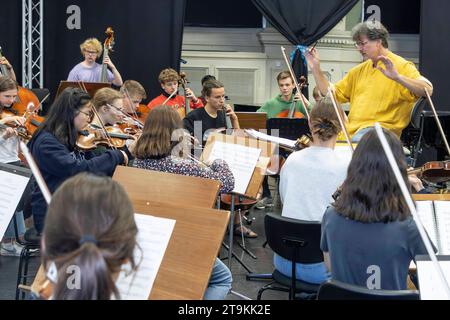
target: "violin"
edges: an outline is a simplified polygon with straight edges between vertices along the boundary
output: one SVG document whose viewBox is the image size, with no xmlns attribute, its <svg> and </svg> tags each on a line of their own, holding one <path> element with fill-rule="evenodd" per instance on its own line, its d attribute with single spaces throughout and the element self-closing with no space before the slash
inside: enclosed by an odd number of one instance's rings
<svg viewBox="0 0 450 320">
<path fill-rule="evenodd" d="M 76 143 L 77 147 L 82 150 L 93 150 L 100 146 L 103 146 L 113 148 L 123 148 L 126 144 L 126 140 L 134 140 L 135 138 L 122 132 L 121 128 L 109 126 L 105 127 L 108 137 L 103 134 L 100 129 L 94 128 L 90 125 L 88 128 L 79 132 L 79 136 Z"/>
<path fill-rule="evenodd" d="M 424 164 L 422 167 L 411 170 L 408 171 L 408 174 L 415 174 L 419 177 L 428 182 L 433 183 L 442 183 L 446 182 L 450 180 L 450 161 L 432 161 Z"/>
</svg>

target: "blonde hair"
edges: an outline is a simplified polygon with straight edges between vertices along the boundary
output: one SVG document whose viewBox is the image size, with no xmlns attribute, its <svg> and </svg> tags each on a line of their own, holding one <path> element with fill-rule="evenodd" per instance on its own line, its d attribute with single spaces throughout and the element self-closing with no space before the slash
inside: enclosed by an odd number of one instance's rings
<svg viewBox="0 0 450 320">
<path fill-rule="evenodd" d="M 180 77 L 176 70 L 175 70 L 171 68 L 166 68 L 168 69 L 163 69 L 160 73 L 158 79 L 161 84 L 163 84 L 170 81 L 177 81 L 181 78 Z"/>
<path fill-rule="evenodd" d="M 83 56 L 84 52 L 85 49 L 91 48 L 97 51 L 98 55 L 99 55 L 102 53 L 103 47 L 99 40 L 98 40 L 95 38 L 90 38 L 86 40 L 80 45 L 80 49 Z"/>
<path fill-rule="evenodd" d="M 124 94 L 128 93 L 130 97 L 134 97 L 139 96 L 143 99 L 147 99 L 147 95 L 145 90 L 143 86 L 138 82 L 134 80 L 126 80 L 123 84 L 120 90 L 120 92 Z"/>
<path fill-rule="evenodd" d="M 101 89 L 96 92 L 91 102 L 92 102 L 94 106 L 97 110 L 101 107 L 106 105 L 107 104 L 111 104 L 117 99 L 123 99 L 123 94 L 113 89 L 107 87 Z"/>
</svg>

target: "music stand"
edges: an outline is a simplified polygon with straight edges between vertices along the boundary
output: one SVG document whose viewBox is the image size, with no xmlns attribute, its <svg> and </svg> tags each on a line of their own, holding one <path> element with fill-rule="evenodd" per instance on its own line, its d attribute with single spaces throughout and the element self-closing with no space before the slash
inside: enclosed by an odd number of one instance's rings
<svg viewBox="0 0 450 320">
<path fill-rule="evenodd" d="M 253 129 L 257 130 L 266 129 L 267 115 L 267 113 L 263 112 L 235 112 L 238 118 L 240 127 L 242 129 Z"/>
<path fill-rule="evenodd" d="M 57 92 L 56 97 L 58 97 L 62 91 L 69 87 L 81 88 L 82 89 L 86 88 L 86 89 L 88 93 L 91 97 L 92 98 L 98 90 L 99 90 L 106 87 L 111 87 L 111 83 L 95 82 L 88 82 L 64 81 L 64 80 L 60 82 Z"/>
<path fill-rule="evenodd" d="M 249 272 L 251 271 L 233 252 L 234 219 L 235 211 L 235 197 L 240 195 L 252 199 L 256 199 L 260 188 L 264 179 L 265 173 L 276 148 L 276 144 L 247 137 L 242 137 L 226 135 L 218 133 L 214 133 L 209 136 L 202 155 L 200 159 L 208 159 L 212 151 L 214 143 L 218 141 L 226 143 L 234 144 L 261 149 L 261 153 L 252 175 L 250 181 L 244 194 L 230 193 L 231 197 L 230 214 L 229 236 L 228 255 L 228 265 L 231 271 L 231 261 L 233 257 Z"/>
<path fill-rule="evenodd" d="M 30 181 L 32 174 L 29 169 L 8 164 L 0 163 L 0 171 L 2 176 L 3 176 L 0 182 L 0 190 L 3 189 L 8 192 L 0 192 L 0 203 L 2 203 L 2 212 L 0 212 L 0 222 L 0 239 L 2 238 L 18 206 L 24 192 Z M 17 235 L 17 228 L 15 224 L 15 230 Z"/>
<path fill-rule="evenodd" d="M 292 119 L 288 118 L 272 118 L 267 120 L 267 130 L 269 135 L 275 135 L 271 131 L 277 128 L 279 137 L 288 139 L 292 140 L 296 140 L 302 136 L 310 133 L 309 125 L 308 124 L 308 120 L 303 118 L 300 119 L 296 118 Z"/>
</svg>

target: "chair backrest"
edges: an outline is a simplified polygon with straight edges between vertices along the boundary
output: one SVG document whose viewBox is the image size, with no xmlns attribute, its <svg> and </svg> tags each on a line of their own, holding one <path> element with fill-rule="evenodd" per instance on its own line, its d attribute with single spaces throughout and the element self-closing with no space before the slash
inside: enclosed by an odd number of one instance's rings
<svg viewBox="0 0 450 320">
<path fill-rule="evenodd" d="M 416 129 L 420 129 L 421 121 L 421 117 L 423 112 L 425 108 L 428 103 L 427 99 L 423 97 L 422 97 L 417 100 L 417 101 L 414 106 L 411 113 L 411 125 Z"/>
<path fill-rule="evenodd" d="M 331 280 L 322 284 L 319 289 L 317 297 L 318 300 L 419 300 L 419 292 L 414 290 L 373 290 L 366 288 L 344 283 L 335 280 Z"/>
<path fill-rule="evenodd" d="M 297 263 L 316 263 L 323 262 L 323 254 L 320 248 L 321 224 L 317 222 L 304 221 L 295 219 L 288 218 L 272 213 L 267 213 L 265 217 L 265 229 L 267 241 L 273 252 L 284 258 Z"/>
<path fill-rule="evenodd" d="M 294 140 L 298 139 L 302 136 L 310 133 L 309 127 L 307 119 L 300 119 L 278 118 L 272 118 L 267 120 L 267 124 L 268 134 L 273 135 L 272 130 L 277 128 L 279 137 Z"/>
</svg>

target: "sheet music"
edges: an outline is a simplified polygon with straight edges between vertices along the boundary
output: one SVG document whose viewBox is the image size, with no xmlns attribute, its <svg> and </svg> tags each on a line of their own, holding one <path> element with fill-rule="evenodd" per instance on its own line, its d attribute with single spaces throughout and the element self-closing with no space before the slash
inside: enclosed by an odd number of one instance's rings
<svg viewBox="0 0 450 320">
<path fill-rule="evenodd" d="M 253 129 L 245 129 L 245 133 L 246 132 L 251 136 L 255 138 L 276 143 L 285 146 L 292 148 L 294 148 L 296 144 L 296 142 L 297 141 L 284 138 L 277 137 L 265 134 L 260 132 Z"/>
<path fill-rule="evenodd" d="M 445 290 L 445 283 L 442 283 L 440 279 L 435 270 L 431 261 L 416 261 L 417 267 L 418 279 L 420 290 L 420 294 L 421 300 L 447 300 L 447 296 Z M 438 261 L 442 269 L 448 283 L 450 279 L 450 261 Z"/>
<path fill-rule="evenodd" d="M 446 255 L 450 254 L 450 201 L 434 201 L 438 230 L 440 241 L 442 252 L 439 252 L 439 254 L 446 254 Z"/>
<path fill-rule="evenodd" d="M 226 161 L 230 168 L 234 176 L 235 182 L 235 187 L 233 191 L 240 194 L 245 194 L 246 191 L 262 150 L 258 149 L 230 143 L 226 143 L 219 141 L 215 141 L 210 156 L 210 160 L 221 159 Z"/>
<path fill-rule="evenodd" d="M 127 276 L 124 271 L 121 272 L 116 283 L 122 300 L 147 300 L 150 293 L 172 233 L 175 225 L 175 220 L 168 219 L 139 214 L 135 214 L 135 219 L 138 229 L 137 242 L 141 248 L 142 252 L 136 247 L 134 254 L 136 263 L 140 263 L 137 271 Z"/>
<path fill-rule="evenodd" d="M 439 245 L 435 219 L 434 220 L 434 216 L 433 201 L 416 201 L 416 210 L 423 225 L 430 239 L 433 243 L 435 247 L 439 249 Z"/>
<path fill-rule="evenodd" d="M 11 220 L 24 191 L 28 183 L 29 178 L 16 174 L 1 170 L 0 171 L 0 239 L 2 239 L 5 232 Z"/>
</svg>

